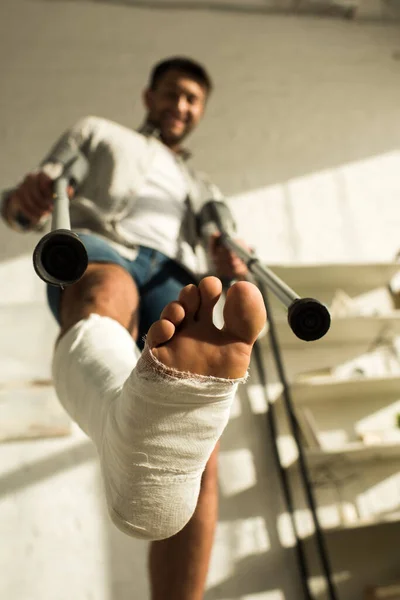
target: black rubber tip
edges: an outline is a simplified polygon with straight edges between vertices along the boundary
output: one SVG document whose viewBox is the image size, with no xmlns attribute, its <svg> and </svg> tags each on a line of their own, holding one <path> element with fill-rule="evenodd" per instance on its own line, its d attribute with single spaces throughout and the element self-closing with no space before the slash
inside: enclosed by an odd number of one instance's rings
<svg viewBox="0 0 400 600">
<path fill-rule="evenodd" d="M 33 255 L 33 262 L 34 268 L 38 276 L 46 283 L 57 286 L 65 286 L 70 285 L 78 281 L 82 276 L 86 270 L 88 263 L 88 258 L 86 249 L 83 243 L 77 235 L 69 230 L 59 229 L 47 234 L 40 240 L 35 249 Z"/>
<path fill-rule="evenodd" d="M 323 337 L 330 328 L 331 320 L 330 314 L 327 308 L 317 300 L 310 298 L 302 298 L 294 301 L 288 309 L 288 321 L 291 328 L 297 337 L 305 341 L 314 341 Z"/>
</svg>

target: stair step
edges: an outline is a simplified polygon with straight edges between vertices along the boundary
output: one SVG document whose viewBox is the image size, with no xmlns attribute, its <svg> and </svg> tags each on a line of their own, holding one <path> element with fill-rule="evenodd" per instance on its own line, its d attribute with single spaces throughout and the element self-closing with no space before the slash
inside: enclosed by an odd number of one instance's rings
<svg viewBox="0 0 400 600">
<path fill-rule="evenodd" d="M 59 328 L 46 304 L 42 303 L 5 304 L 0 306 L 0 383 L 9 380 L 50 379 L 51 361 L 54 344 Z"/>
<path fill-rule="evenodd" d="M 71 419 L 58 401 L 54 388 L 49 381 L 40 381 L 22 382 L 12 381 L 0 385 L 0 442 L 8 442 L 12 441 L 65 436 L 71 434 Z"/>
</svg>

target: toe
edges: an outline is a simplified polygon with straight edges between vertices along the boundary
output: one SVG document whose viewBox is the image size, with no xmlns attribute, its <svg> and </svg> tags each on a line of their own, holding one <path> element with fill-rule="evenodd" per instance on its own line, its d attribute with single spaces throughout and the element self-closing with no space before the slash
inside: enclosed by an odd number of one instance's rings
<svg viewBox="0 0 400 600">
<path fill-rule="evenodd" d="M 264 302 L 261 294 L 258 288 L 252 282 L 236 282 L 228 291 L 223 313 L 224 319 L 224 330 L 235 338 L 250 344 L 254 343 L 265 324 L 266 320 L 266 312 Z"/>
<path fill-rule="evenodd" d="M 146 341 L 151 350 L 156 347 L 166 343 L 172 338 L 175 332 L 175 325 L 170 321 L 166 319 L 162 319 L 155 322 L 150 328 L 147 335 Z"/>
<path fill-rule="evenodd" d="M 181 303 L 174 301 L 168 304 L 163 310 L 161 314 L 160 319 L 166 319 L 172 323 L 176 326 L 180 325 L 185 317 L 185 310 Z"/>
<path fill-rule="evenodd" d="M 200 293 L 196 285 L 192 284 L 189 284 L 182 289 L 179 295 L 179 302 L 183 307 L 186 313 L 186 317 L 190 319 L 190 318 L 195 316 L 199 308 L 200 304 Z"/>
<path fill-rule="evenodd" d="M 222 282 L 216 277 L 210 276 L 201 280 L 199 285 L 200 299 L 200 306 L 197 314 L 197 318 L 212 321 L 213 310 L 221 295 L 222 291 Z"/>
</svg>

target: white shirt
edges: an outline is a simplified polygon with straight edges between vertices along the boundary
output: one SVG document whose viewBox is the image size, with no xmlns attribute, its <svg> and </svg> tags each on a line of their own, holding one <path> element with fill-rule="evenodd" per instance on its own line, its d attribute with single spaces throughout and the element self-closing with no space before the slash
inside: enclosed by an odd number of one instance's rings
<svg viewBox="0 0 400 600">
<path fill-rule="evenodd" d="M 161 252 L 172 258 L 193 274 L 200 275 L 210 271 L 212 265 L 206 248 L 208 233 L 197 231 L 197 215 L 206 201 L 212 199 L 223 200 L 221 192 L 202 174 L 187 167 L 183 157 L 173 153 L 150 132 L 136 132 L 111 121 L 90 115 L 82 119 L 64 132 L 41 164 L 42 170 L 64 164 L 62 157 L 80 150 L 88 161 L 89 169 L 70 204 L 70 215 L 72 228 L 77 231 L 88 231 L 104 237 L 111 243 L 118 246 L 120 253 L 134 260 L 139 245 L 145 245 Z M 7 198 L 12 189 L 3 191 L 3 198 Z"/>
<path fill-rule="evenodd" d="M 148 177 L 139 191 L 130 213 L 124 220 L 121 229 L 126 232 L 134 243 L 155 249 L 173 259 L 177 258 L 179 250 L 178 239 L 185 208 L 184 202 L 189 192 L 187 178 L 181 166 L 179 157 L 166 147 L 164 151 L 158 153 Z"/>
</svg>

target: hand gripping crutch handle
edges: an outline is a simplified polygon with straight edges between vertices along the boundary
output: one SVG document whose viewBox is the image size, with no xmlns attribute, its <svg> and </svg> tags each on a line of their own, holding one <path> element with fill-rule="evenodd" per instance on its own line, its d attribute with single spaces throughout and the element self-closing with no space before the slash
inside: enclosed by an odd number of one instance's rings
<svg viewBox="0 0 400 600">
<path fill-rule="evenodd" d="M 260 263 L 259 259 L 252 253 L 247 251 L 231 237 L 230 233 L 233 229 L 233 220 L 226 204 L 211 199 L 203 207 L 199 215 L 199 230 L 205 234 L 215 231 L 221 233 L 220 243 L 232 250 L 244 261 L 250 271 L 268 286 L 275 295 L 288 308 L 288 324 L 296 336 L 305 341 L 314 341 L 323 337 L 330 328 L 331 318 L 327 307 L 317 300 L 310 298 L 301 298 L 288 286 L 269 269 Z"/>
</svg>

